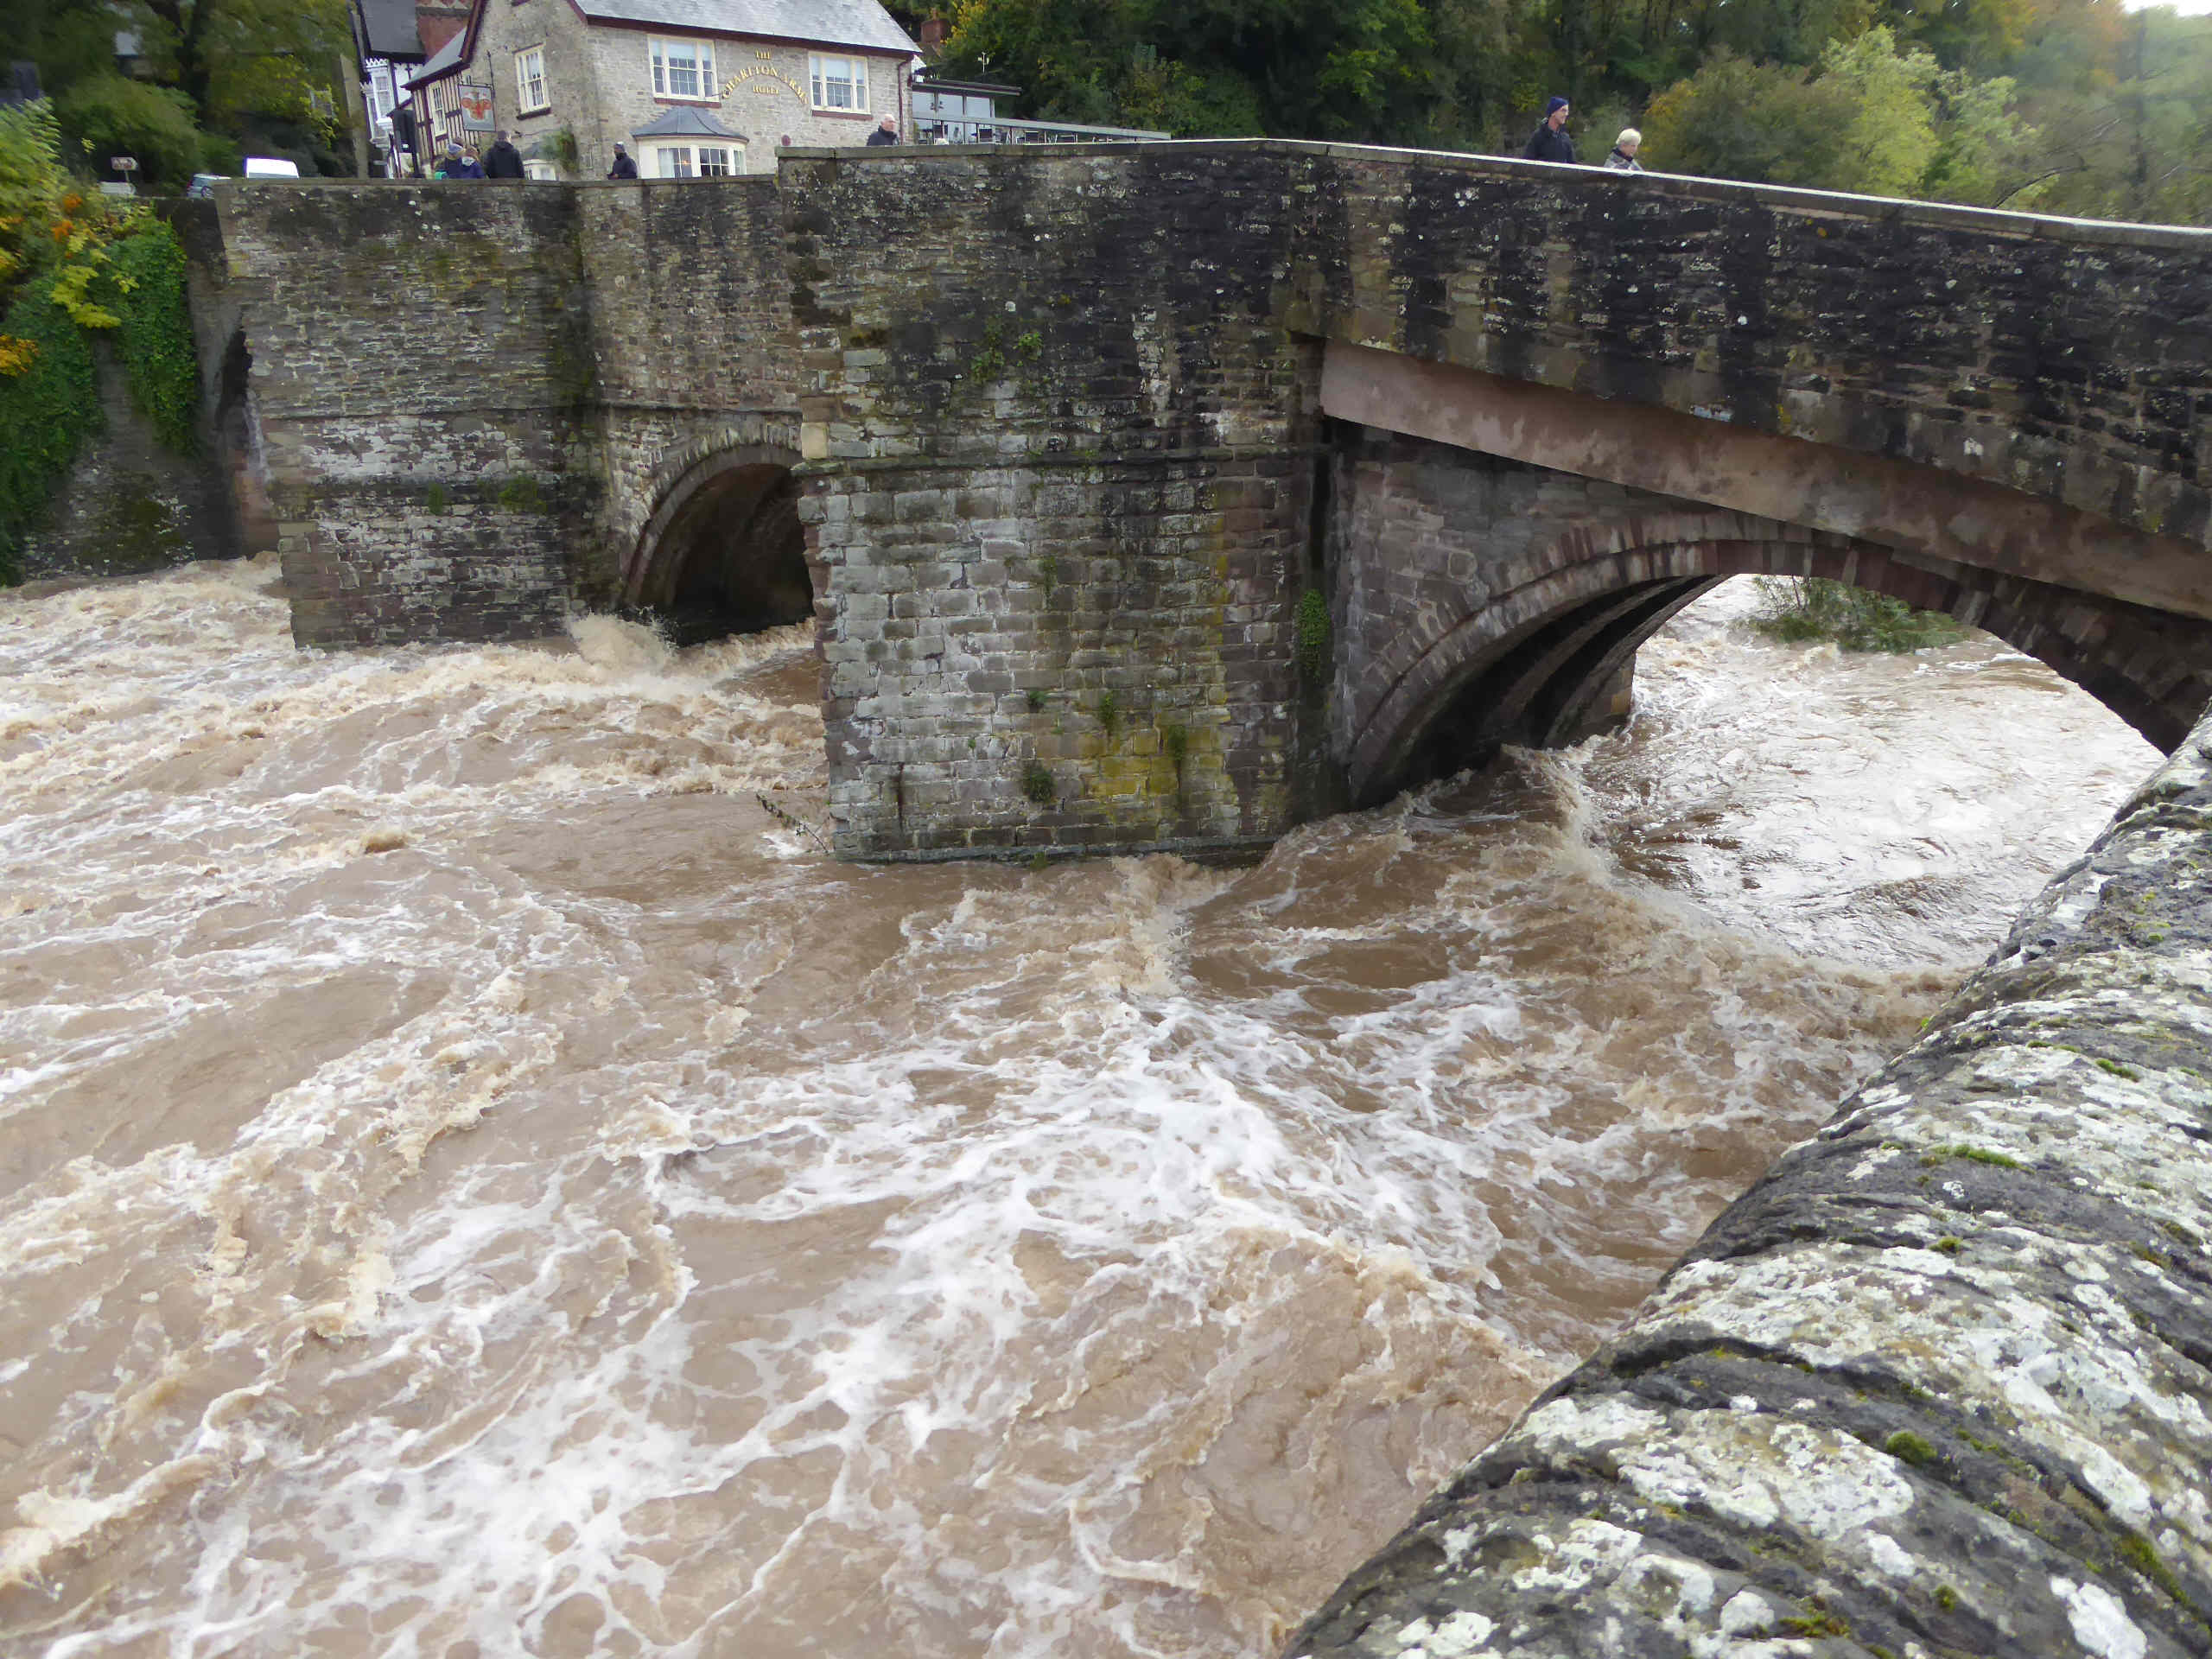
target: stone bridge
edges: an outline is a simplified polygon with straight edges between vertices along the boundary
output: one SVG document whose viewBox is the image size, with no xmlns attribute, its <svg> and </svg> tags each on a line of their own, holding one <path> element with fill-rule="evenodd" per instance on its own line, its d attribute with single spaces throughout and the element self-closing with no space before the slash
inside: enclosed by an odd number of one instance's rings
<svg viewBox="0 0 2212 1659">
<path fill-rule="evenodd" d="M 1639 643 L 1686 601 L 1734 572 L 1818 573 L 1952 613 L 2043 658 L 2176 756 L 1912 1049 L 1724 1217 L 1632 1324 L 1465 1471 L 1296 1638 L 1295 1655 L 2159 1656 L 2212 1653 L 2212 1072 L 2211 722 L 2190 732 L 2212 690 L 2212 236 L 1510 162 L 1262 141 L 1021 152 L 787 152 L 777 179 L 707 183 L 250 188 L 186 219 L 213 420 L 259 530 L 282 547 L 302 644 L 527 637 L 585 606 L 643 606 L 698 632 L 817 617 L 836 846 L 859 857 L 1238 844 L 1470 763 L 1500 744 L 1565 742 L 1618 716 Z"/>
<path fill-rule="evenodd" d="M 306 645 L 546 632 L 578 606 L 646 606 L 695 632 L 818 617 L 836 846 L 867 858 L 1247 843 L 1478 760 L 1500 744 L 1569 741 L 1618 716 L 1641 640 L 1716 579 L 1745 570 L 1827 575 L 1961 616 L 2043 659 L 2170 749 L 2211 696 L 2212 237 L 1503 161 L 1262 141 L 1021 152 L 788 152 L 777 178 L 723 183 L 238 188 L 193 227 L 204 350 L 250 429 Z"/>
</svg>

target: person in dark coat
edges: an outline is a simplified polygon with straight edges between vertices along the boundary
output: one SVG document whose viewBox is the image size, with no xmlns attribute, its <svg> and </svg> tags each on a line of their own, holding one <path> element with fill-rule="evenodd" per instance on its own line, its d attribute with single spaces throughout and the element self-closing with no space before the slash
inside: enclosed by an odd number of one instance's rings
<svg viewBox="0 0 2212 1659">
<path fill-rule="evenodd" d="M 607 178 L 613 180 L 635 180 L 639 175 L 635 162 L 627 153 L 623 143 L 616 143 L 613 147 L 613 162 Z"/>
<path fill-rule="evenodd" d="M 895 118 L 887 113 L 880 118 L 878 127 L 869 133 L 865 142 L 868 147 L 898 145 L 899 142 Z"/>
<path fill-rule="evenodd" d="M 1544 120 L 1531 135 L 1522 154 L 1525 159 L 1572 164 L 1577 160 L 1573 140 L 1565 129 L 1571 108 L 1568 100 L 1563 97 L 1553 96 L 1548 104 Z"/>
<path fill-rule="evenodd" d="M 521 154 L 511 143 L 507 130 L 500 130 L 495 133 L 495 140 L 484 156 L 482 165 L 486 177 L 520 179 L 527 175 Z"/>
</svg>

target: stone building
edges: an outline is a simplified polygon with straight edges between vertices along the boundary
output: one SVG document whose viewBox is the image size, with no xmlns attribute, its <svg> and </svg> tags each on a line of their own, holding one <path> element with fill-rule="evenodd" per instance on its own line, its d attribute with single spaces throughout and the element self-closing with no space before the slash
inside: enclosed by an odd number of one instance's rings
<svg viewBox="0 0 2212 1659">
<path fill-rule="evenodd" d="M 833 147 L 860 144 L 885 114 L 909 137 L 913 129 L 906 74 L 918 47 L 875 0 L 474 0 L 464 27 L 411 78 L 419 119 L 433 143 L 450 136 L 488 143 L 491 128 L 509 129 L 535 176 L 599 178 L 608 173 L 615 143 L 626 144 L 645 177 L 691 177 L 772 172 L 780 144 Z"/>
</svg>

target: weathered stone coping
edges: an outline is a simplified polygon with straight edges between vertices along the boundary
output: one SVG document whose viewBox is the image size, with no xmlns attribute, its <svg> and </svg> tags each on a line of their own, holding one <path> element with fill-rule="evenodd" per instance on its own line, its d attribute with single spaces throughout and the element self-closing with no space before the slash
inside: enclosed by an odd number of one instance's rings
<svg viewBox="0 0 2212 1659">
<path fill-rule="evenodd" d="M 1629 1324 L 1424 1506 L 1408 1529 L 1351 1577 L 1287 1649 L 1294 1658 L 1466 1659 L 1470 1656 L 1961 1656 L 2120 1659 L 2212 1653 L 2212 716 L 2207 716 L 2085 855 L 2044 889 L 1993 957 L 1899 1057 L 1726 1211 Z"/>
<path fill-rule="evenodd" d="M 1149 151 L 1165 155 L 1227 149 L 1362 162 L 1419 162 L 1483 175 L 1511 176 L 1561 186 L 1653 192 L 1677 198 L 1792 208 L 1804 213 L 1960 228 L 1982 234 L 2071 243 L 2172 249 L 2201 254 L 2212 253 L 2212 229 L 2091 219 L 1653 172 L 1623 175 L 1594 164 L 1569 166 L 1504 156 L 1277 138 L 1148 141 L 1059 146 L 958 145 L 832 149 L 793 147 L 778 150 L 780 160 L 862 162 L 876 165 L 957 156 L 1001 158 L 1011 165 L 1080 162 L 1087 158 Z"/>
<path fill-rule="evenodd" d="M 1967 228 L 1981 233 L 2078 243 L 2212 251 L 2212 229 L 2093 219 L 1646 171 L 1626 176 L 1592 164 L 1567 167 L 1507 156 L 1281 138 L 1209 138 L 1044 146 L 984 144 L 833 148 L 791 146 L 778 149 L 779 162 L 831 160 L 883 164 L 951 157 L 993 157 L 1014 164 L 1081 162 L 1086 158 L 1148 151 L 1167 154 L 1224 149 L 1374 162 L 1417 162 L 1481 174 L 1650 191 L 1681 198 L 1762 204 L 1868 219 Z M 485 183 L 539 192 L 762 188 L 776 176 L 762 173 L 719 180 L 447 181 L 328 179 L 224 181 L 217 190 L 415 189 Z"/>
</svg>

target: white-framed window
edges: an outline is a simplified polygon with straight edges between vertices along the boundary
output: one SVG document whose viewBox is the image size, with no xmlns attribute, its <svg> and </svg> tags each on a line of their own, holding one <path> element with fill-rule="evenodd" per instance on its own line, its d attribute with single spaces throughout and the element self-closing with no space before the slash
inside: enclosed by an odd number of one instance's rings
<svg viewBox="0 0 2212 1659">
<path fill-rule="evenodd" d="M 657 146 L 658 161 L 656 175 L 664 178 L 726 177 L 742 168 L 742 147 L 709 144 L 690 145 L 663 145 Z"/>
<path fill-rule="evenodd" d="M 550 161 L 533 159 L 525 159 L 524 162 L 526 178 L 539 181 L 556 181 L 559 176 L 558 169 L 556 164 Z"/>
<path fill-rule="evenodd" d="M 518 95 L 518 113 L 528 114 L 550 108 L 542 48 L 535 47 L 516 53 L 515 71 Z"/>
<path fill-rule="evenodd" d="M 651 37 L 649 44 L 653 94 L 658 98 L 716 101 L 714 49 L 710 41 Z"/>
<path fill-rule="evenodd" d="M 864 58 L 810 54 L 810 73 L 812 106 L 817 109 L 861 112 L 868 111 L 868 62 Z"/>
</svg>

